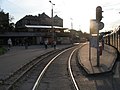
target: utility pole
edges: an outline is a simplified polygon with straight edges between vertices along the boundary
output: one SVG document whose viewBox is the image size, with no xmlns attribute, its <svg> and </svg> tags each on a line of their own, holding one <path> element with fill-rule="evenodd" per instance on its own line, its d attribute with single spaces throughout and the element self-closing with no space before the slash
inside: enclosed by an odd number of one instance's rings
<svg viewBox="0 0 120 90">
<path fill-rule="evenodd" d="M 73 29 L 73 18 L 70 18 L 71 22 L 71 29 Z"/>
<path fill-rule="evenodd" d="M 55 34 L 54 27 L 53 29 L 54 24 L 53 11 L 53 7 L 55 4 L 51 2 L 53 1 L 50 0 L 49 2 L 51 3 L 52 7 L 51 12 L 52 24 L 51 26 L 52 30 L 52 35 L 53 33 L 52 38 L 53 36 L 53 42 L 55 39 Z"/>
</svg>

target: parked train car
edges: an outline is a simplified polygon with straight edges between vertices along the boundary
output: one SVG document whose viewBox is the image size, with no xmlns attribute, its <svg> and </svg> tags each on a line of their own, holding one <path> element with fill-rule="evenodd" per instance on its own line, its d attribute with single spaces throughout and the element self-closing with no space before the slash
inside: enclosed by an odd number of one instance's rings
<svg viewBox="0 0 120 90">
<path fill-rule="evenodd" d="M 120 25 L 118 28 L 112 31 L 111 32 L 104 35 L 104 40 L 106 44 L 111 45 L 118 49 L 119 53 L 120 51 Z"/>
</svg>

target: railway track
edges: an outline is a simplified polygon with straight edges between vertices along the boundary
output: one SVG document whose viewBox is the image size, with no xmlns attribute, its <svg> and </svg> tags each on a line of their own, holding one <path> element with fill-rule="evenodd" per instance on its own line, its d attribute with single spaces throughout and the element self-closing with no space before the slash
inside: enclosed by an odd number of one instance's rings
<svg viewBox="0 0 120 90">
<path fill-rule="evenodd" d="M 22 68 L 19 69 L 14 73 L 10 75 L 9 76 L 9 77 L 3 80 L 2 81 L 1 86 L 0 84 L 0 89 L 7 90 L 13 90 L 16 84 L 17 83 L 24 77 L 28 76 L 28 73 L 31 72 L 32 69 L 38 65 L 36 64 L 42 63 L 44 59 L 55 53 L 58 53 L 60 51 L 58 50 L 54 50 L 56 51 L 49 52 L 38 57 L 26 64 L 20 67 Z"/>
<path fill-rule="evenodd" d="M 75 48 L 70 48 L 63 51 L 58 54 L 52 59 L 51 60 L 45 67 L 40 74 L 34 85 L 35 86 L 31 89 L 34 90 L 45 90 L 49 88 L 49 90 L 56 90 L 60 89 L 65 90 L 80 90 L 78 86 L 74 76 L 73 73 L 71 65 L 71 61 L 74 53 L 77 51 L 78 47 L 73 47 Z M 58 64 L 58 68 L 57 66 Z M 65 57 L 67 58 L 64 58 Z"/>
<path fill-rule="evenodd" d="M 62 80 L 63 81 L 60 81 L 61 85 L 63 83 L 63 88 L 60 84 L 61 87 L 58 86 L 57 83 L 50 89 L 48 90 L 53 90 L 60 89 L 62 87 L 63 89 L 64 90 L 80 90 L 75 79 L 71 65 L 71 61 L 73 57 L 73 54 L 78 51 L 76 50 L 80 47 L 78 46 L 74 46 L 74 47 L 59 51 L 55 51 L 45 55 L 39 57 L 34 60 L 28 64 L 23 67 L 19 70 L 13 75 L 12 75 L 5 80 L 4 81 L 3 83 L 4 87 L 2 87 L 6 90 L 45 90 L 45 88 L 50 88 L 47 85 L 46 87 L 45 83 L 50 84 L 52 87 L 51 83 L 51 77 L 53 77 L 55 82 L 57 81 L 60 76 Z M 65 87 L 63 82 L 67 82 L 66 84 L 68 84 Z M 47 77 L 50 77 L 47 81 L 46 77 L 48 74 L 49 76 Z M 54 79 L 54 76 L 56 73 L 57 75 Z M 62 67 L 63 72 L 60 70 L 61 68 Z M 56 68 L 57 70 L 57 65 L 59 66 L 57 71 Z M 52 74 L 49 74 L 51 72 L 52 70 Z M 54 86 L 57 88 L 53 88 Z M 44 84 L 45 85 L 45 86 L 44 88 Z M 48 80 L 50 79 L 50 81 Z M 50 69 L 50 72 L 49 71 Z"/>
</svg>

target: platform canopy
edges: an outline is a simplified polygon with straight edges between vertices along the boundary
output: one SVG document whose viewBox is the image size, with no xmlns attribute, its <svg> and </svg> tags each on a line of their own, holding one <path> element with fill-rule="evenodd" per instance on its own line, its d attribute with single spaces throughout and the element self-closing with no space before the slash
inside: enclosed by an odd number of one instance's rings
<svg viewBox="0 0 120 90">
<path fill-rule="evenodd" d="M 48 29 L 52 29 L 52 26 L 48 26 L 36 25 L 25 25 L 25 27 L 30 28 L 41 28 Z M 61 29 L 64 30 L 69 28 L 57 27 L 59 26 L 57 26 L 53 26 L 53 28 L 57 29 Z"/>
</svg>

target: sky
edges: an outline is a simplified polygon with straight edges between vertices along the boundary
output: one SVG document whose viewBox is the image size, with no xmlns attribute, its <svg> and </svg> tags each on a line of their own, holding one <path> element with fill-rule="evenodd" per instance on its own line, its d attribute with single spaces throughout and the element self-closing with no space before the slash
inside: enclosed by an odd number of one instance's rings
<svg viewBox="0 0 120 90">
<path fill-rule="evenodd" d="M 63 27 L 68 28 L 72 28 L 76 30 L 80 30 L 84 32 L 88 32 L 89 34 L 89 29 L 90 19 L 95 19 L 96 12 L 96 8 L 97 6 L 101 6 L 104 12 L 103 13 L 103 17 L 102 22 L 104 23 L 104 27 L 102 31 L 107 31 L 112 30 L 116 28 L 117 28 L 120 23 L 120 0 L 51 0 L 55 5 L 54 7 L 53 5 L 54 15 L 58 14 L 57 15 L 62 18 L 63 18 Z M 44 12 L 49 16 L 51 17 L 51 12 L 52 6 L 49 0 L 0 0 L 0 8 L 4 10 L 4 12 L 9 13 L 10 15 L 14 17 L 14 18 L 13 22 L 15 23 L 19 20 L 26 15 L 36 15 L 41 14 Z M 71 25 L 72 22 L 72 27 Z"/>
</svg>

